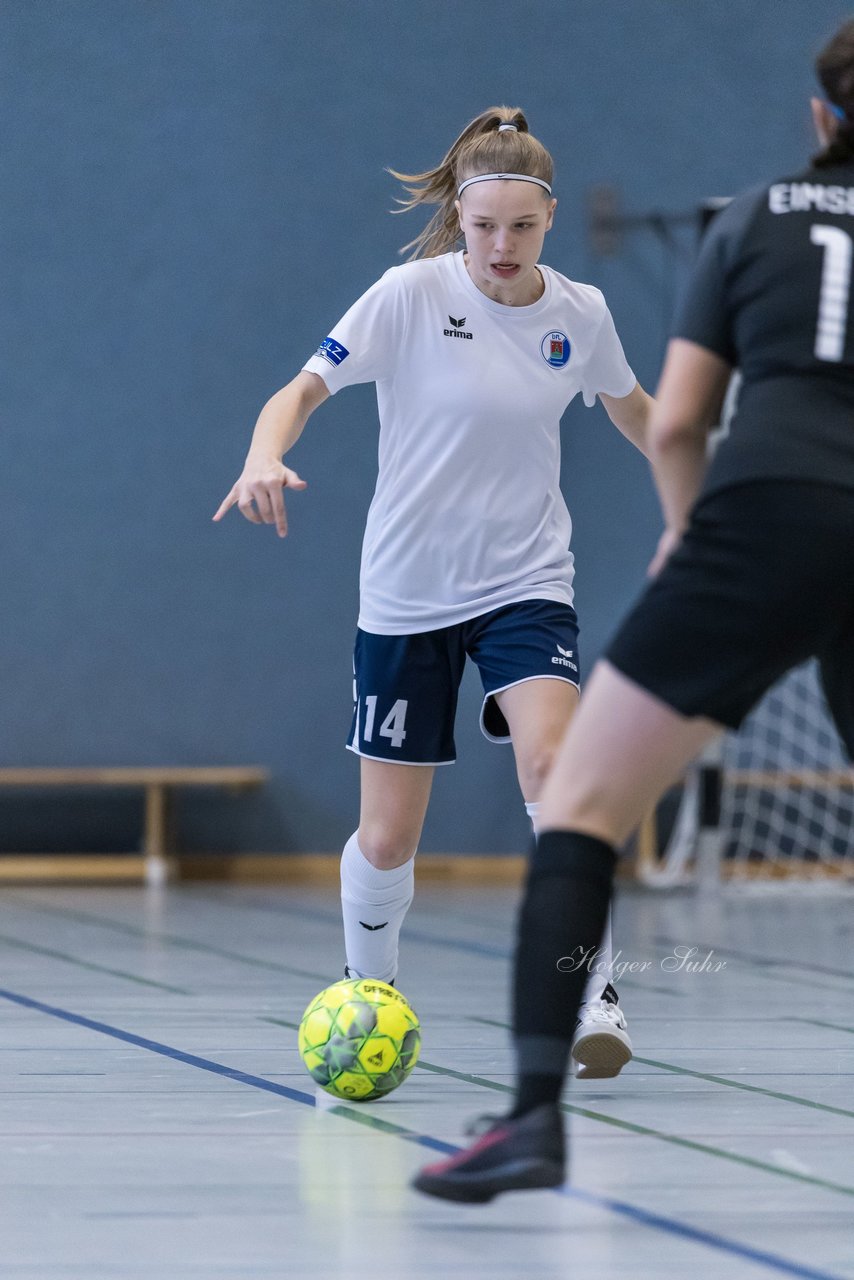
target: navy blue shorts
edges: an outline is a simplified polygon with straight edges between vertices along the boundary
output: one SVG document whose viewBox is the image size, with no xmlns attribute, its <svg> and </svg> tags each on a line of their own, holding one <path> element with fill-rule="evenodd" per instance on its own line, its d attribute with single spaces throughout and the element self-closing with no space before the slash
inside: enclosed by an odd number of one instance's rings
<svg viewBox="0 0 854 1280">
<path fill-rule="evenodd" d="M 489 741 L 510 742 L 509 728 L 495 701 L 494 694 L 533 678 L 554 678 L 579 686 L 578 621 L 572 606 L 544 600 L 529 600 L 506 606 L 453 626 L 410 635 L 382 635 L 358 630 L 354 655 L 354 715 L 347 747 L 358 755 L 406 764 L 446 764 L 455 761 L 454 725 L 459 689 L 467 655 L 477 664 L 485 693 L 479 723 Z"/>
<path fill-rule="evenodd" d="M 621 625 L 604 655 L 620 672 L 685 717 L 705 717 L 735 730 L 766 691 L 788 670 L 816 655 L 831 712 L 850 756 L 854 756 L 854 493 L 842 487 L 783 479 L 749 482 L 705 495 L 697 503 L 682 542 Z"/>
</svg>

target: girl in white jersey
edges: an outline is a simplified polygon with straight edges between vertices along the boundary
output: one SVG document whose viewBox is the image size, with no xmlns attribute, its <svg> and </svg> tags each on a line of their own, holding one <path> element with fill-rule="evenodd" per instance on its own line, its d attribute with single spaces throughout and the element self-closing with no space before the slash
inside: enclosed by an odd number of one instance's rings
<svg viewBox="0 0 854 1280">
<path fill-rule="evenodd" d="M 572 605 L 571 521 L 559 487 L 561 414 L 579 391 L 589 407 L 598 395 L 615 425 L 643 450 L 651 402 L 628 365 L 601 292 L 537 263 L 553 217 L 552 160 L 519 110 L 498 106 L 471 121 L 436 169 L 417 175 L 394 174 L 408 185 L 407 209 L 426 203 L 439 205 L 407 264 L 390 270 L 353 305 L 297 376 L 262 409 L 242 474 L 213 518 L 236 506 L 247 519 L 287 531 L 283 489 L 303 489 L 306 483 L 281 461 L 316 407 L 346 385 L 375 381 L 380 419 L 379 474 L 363 544 L 355 667 L 355 709 L 348 747 L 361 757 L 361 821 L 342 854 L 341 883 L 348 974 L 395 980 L 399 930 L 414 893 L 414 863 L 436 766 L 454 761 L 453 725 L 458 690 L 466 655 L 477 663 L 485 690 L 480 724 L 488 739 L 512 742 L 521 791 L 534 826 L 540 788 L 578 699 L 577 621 Z M 577 1075 L 615 1076 L 632 1054 L 626 1024 L 609 981 L 610 943 L 607 929 L 602 951 L 586 959 L 590 976 L 572 1050 Z"/>
</svg>

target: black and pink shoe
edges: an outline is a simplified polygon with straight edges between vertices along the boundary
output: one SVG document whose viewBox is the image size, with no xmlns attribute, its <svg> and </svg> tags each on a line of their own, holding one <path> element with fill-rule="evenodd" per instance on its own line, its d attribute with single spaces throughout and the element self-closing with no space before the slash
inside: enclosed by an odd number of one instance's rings
<svg viewBox="0 0 854 1280">
<path fill-rule="evenodd" d="M 453 1201 L 472 1203 L 486 1203 L 503 1191 L 549 1188 L 561 1185 L 565 1178 L 566 1155 L 563 1124 L 560 1111 L 555 1104 L 544 1104 L 516 1119 L 500 1119 L 470 1147 L 448 1159 L 425 1167 L 412 1182 L 413 1187 L 426 1194 Z"/>
</svg>

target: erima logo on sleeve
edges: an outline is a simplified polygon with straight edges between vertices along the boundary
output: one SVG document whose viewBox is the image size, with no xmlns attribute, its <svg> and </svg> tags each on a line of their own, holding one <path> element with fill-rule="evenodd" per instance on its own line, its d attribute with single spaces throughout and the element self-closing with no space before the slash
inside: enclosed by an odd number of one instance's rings
<svg viewBox="0 0 854 1280">
<path fill-rule="evenodd" d="M 444 328 L 444 336 L 472 340 L 474 335 L 470 332 L 465 332 L 464 329 L 466 321 L 466 317 L 456 319 L 449 315 L 448 317 L 451 328 Z"/>
<path fill-rule="evenodd" d="M 316 355 L 324 358 L 335 366 L 340 365 L 345 358 L 350 354 L 347 348 L 330 337 L 326 337 L 321 343 L 317 350 Z"/>
</svg>

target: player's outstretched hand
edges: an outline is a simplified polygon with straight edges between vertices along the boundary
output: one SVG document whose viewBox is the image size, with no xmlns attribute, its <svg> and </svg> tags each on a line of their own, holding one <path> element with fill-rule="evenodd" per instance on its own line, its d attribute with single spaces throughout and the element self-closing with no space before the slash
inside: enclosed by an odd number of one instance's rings
<svg viewBox="0 0 854 1280">
<path fill-rule="evenodd" d="M 213 521 L 220 521 L 231 508 L 236 506 L 245 518 L 253 523 L 275 524 L 279 537 L 285 537 L 287 533 L 287 520 L 283 493 L 284 489 L 303 490 L 308 484 L 293 470 L 276 461 L 260 466 L 247 466 L 213 517 Z"/>
</svg>

